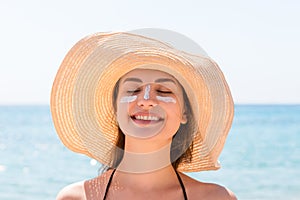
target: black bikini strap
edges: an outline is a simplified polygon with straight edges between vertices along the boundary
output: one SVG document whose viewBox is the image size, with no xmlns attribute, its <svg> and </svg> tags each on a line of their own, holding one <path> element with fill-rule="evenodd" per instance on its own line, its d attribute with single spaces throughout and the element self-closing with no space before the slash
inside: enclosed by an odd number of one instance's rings
<svg viewBox="0 0 300 200">
<path fill-rule="evenodd" d="M 112 181 L 113 176 L 116 170 L 117 169 L 114 169 L 110 177 L 106 187 L 105 193 L 103 199 L 104 200 L 105 200 L 110 186 Z"/>
<path fill-rule="evenodd" d="M 184 197 L 185 200 L 188 200 L 185 188 L 181 178 L 178 172 L 175 169 L 175 172 L 177 176 L 179 182 L 182 189 L 182 190 Z M 103 199 L 104 200 L 105 200 L 110 186 L 112 181 L 112 179 L 116 170 L 117 169 L 114 169 L 110 177 L 106 187 L 105 193 Z"/>
<path fill-rule="evenodd" d="M 185 200 L 188 200 L 185 188 L 181 178 L 178 172 L 175 170 L 177 177 L 181 186 L 184 197 Z"/>
</svg>

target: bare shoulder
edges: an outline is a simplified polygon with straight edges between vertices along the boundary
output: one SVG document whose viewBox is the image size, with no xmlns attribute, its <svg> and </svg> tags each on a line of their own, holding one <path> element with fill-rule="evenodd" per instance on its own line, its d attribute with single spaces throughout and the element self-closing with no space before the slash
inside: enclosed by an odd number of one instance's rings
<svg viewBox="0 0 300 200">
<path fill-rule="evenodd" d="M 63 188 L 58 194 L 56 198 L 56 200 L 87 200 L 98 199 L 102 199 L 106 186 L 107 183 L 112 172 L 112 170 L 109 170 L 95 178 L 71 184 Z"/>
<path fill-rule="evenodd" d="M 237 200 L 237 199 L 234 193 L 227 188 L 218 184 L 201 182 L 194 179 L 186 175 L 182 174 L 182 177 L 186 185 L 189 198 L 189 199 L 193 199 L 198 200 L 196 199 L 217 200 Z"/>
<path fill-rule="evenodd" d="M 86 198 L 86 200 L 103 199 L 105 192 L 105 191 L 107 184 L 112 172 L 112 170 L 109 170 L 107 171 L 95 178 L 88 180 L 84 182 L 84 187 Z"/>
<path fill-rule="evenodd" d="M 223 186 L 217 185 L 219 184 L 205 183 L 208 189 L 206 190 L 208 191 L 206 195 L 207 195 L 207 199 L 224 200 L 237 200 L 236 196 L 235 195 L 232 191 L 227 188 Z"/>
<path fill-rule="evenodd" d="M 84 184 L 83 180 L 82 182 L 79 182 L 71 184 L 63 188 L 58 194 L 56 198 L 56 200 L 86 200 L 85 195 Z"/>
</svg>

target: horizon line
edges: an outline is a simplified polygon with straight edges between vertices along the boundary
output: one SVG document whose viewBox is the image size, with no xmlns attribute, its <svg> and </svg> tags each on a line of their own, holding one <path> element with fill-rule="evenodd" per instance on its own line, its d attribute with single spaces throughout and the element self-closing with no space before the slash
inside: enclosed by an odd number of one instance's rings
<svg viewBox="0 0 300 200">
<path fill-rule="evenodd" d="M 275 105 L 273 106 L 280 105 L 300 105 L 300 102 L 284 102 L 276 103 L 272 102 L 268 103 L 264 102 L 239 102 L 233 104 L 236 105 L 258 105 L 256 106 L 263 105 Z M 0 103 L 0 105 L 1 107 L 6 106 L 37 106 L 50 106 L 50 104 L 48 103 Z"/>
</svg>

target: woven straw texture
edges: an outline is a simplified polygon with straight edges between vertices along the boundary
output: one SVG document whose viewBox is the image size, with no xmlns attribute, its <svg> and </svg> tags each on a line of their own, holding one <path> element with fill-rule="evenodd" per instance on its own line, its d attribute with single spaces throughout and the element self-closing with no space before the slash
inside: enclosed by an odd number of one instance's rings
<svg viewBox="0 0 300 200">
<path fill-rule="evenodd" d="M 74 152 L 82 153 L 107 165 L 111 165 L 111 156 L 116 143 L 118 129 L 112 102 L 115 83 L 128 72 L 137 68 L 146 68 L 157 69 L 168 73 L 175 77 L 181 84 L 186 92 L 191 104 L 192 109 L 195 116 L 197 127 L 197 133 L 194 137 L 193 143 L 192 162 L 188 163 L 182 163 L 177 170 L 185 172 L 208 170 L 214 170 L 219 168 L 218 157 L 222 150 L 233 120 L 233 101 L 227 84 L 222 72 L 214 61 L 208 57 L 189 54 L 176 49 L 160 41 L 133 34 L 119 32 L 121 33 L 99 33 L 88 36 L 80 41 L 68 52 L 59 69 L 54 82 L 51 95 L 51 108 L 52 116 L 56 130 L 64 145 Z"/>
</svg>

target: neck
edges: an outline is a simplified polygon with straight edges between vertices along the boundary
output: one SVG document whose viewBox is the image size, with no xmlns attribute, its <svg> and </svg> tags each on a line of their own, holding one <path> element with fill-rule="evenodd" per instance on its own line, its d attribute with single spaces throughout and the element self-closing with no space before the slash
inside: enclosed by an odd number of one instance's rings
<svg viewBox="0 0 300 200">
<path fill-rule="evenodd" d="M 143 150 L 142 152 L 138 150 L 140 149 L 126 148 L 126 146 L 125 147 L 123 158 L 121 162 L 118 167 L 118 170 L 121 171 L 125 172 L 138 174 L 141 173 L 150 173 L 164 168 L 168 166 L 171 166 L 170 157 L 170 153 L 171 143 L 168 143 L 163 146 L 155 150 L 153 149 L 148 149 L 147 151 Z"/>
<path fill-rule="evenodd" d="M 170 155 L 171 145 L 172 139 L 168 140 L 142 140 L 136 141 L 138 139 L 126 136 L 125 140 L 125 144 L 123 158 L 118 167 L 116 172 L 117 182 L 121 185 L 125 185 L 131 188 L 138 188 L 138 191 L 153 191 L 153 189 L 158 189 L 170 187 L 178 187 L 178 183 L 175 171 L 171 163 Z M 163 177 L 169 177 L 167 178 L 161 178 Z"/>
<path fill-rule="evenodd" d="M 142 191 L 150 191 L 154 189 L 165 188 L 169 186 L 174 186 L 172 185 L 178 186 L 176 175 L 172 165 L 169 165 L 165 167 L 154 171 L 141 173 L 136 173 L 120 171 L 118 167 L 117 170 L 116 175 L 117 179 L 117 183 L 118 181 L 120 185 L 125 185 L 129 187 L 129 189 L 131 185 L 132 187 Z M 166 179 L 161 177 L 170 177 Z"/>
</svg>

